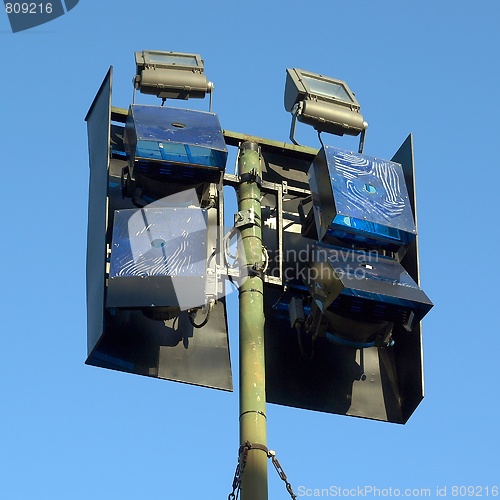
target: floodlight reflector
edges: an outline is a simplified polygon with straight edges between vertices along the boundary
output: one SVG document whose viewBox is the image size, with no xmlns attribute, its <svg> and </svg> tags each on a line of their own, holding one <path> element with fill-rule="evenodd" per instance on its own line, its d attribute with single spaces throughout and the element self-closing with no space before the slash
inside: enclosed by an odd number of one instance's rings
<svg viewBox="0 0 500 500">
<path fill-rule="evenodd" d="M 293 110 L 294 105 L 301 101 L 308 100 L 317 100 L 332 104 L 342 105 L 354 111 L 359 111 L 360 106 L 354 95 L 348 86 L 344 81 L 305 71 L 295 68 L 291 69 L 287 69 L 287 77 L 285 89 L 285 109 L 290 112 Z"/>
<path fill-rule="evenodd" d="M 142 52 L 136 52 L 136 64 L 139 66 L 149 67 L 150 66 L 158 68 L 184 69 L 191 70 L 195 68 L 202 72 L 204 68 L 203 62 L 198 54 L 191 54 L 170 52 L 154 51 L 144 51 Z"/>
<path fill-rule="evenodd" d="M 348 91 L 344 82 L 336 81 L 331 79 L 317 78 L 303 74 L 303 82 L 305 88 L 309 89 L 309 93 L 326 99 L 330 97 L 330 98 L 353 104 L 356 103 L 354 96 Z"/>
</svg>

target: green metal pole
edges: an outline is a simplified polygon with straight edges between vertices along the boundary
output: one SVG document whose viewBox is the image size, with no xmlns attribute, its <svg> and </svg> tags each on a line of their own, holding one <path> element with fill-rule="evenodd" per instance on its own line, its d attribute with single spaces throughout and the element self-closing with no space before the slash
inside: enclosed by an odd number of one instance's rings
<svg viewBox="0 0 500 500">
<path fill-rule="evenodd" d="M 265 379 L 264 338 L 264 310 L 262 265 L 263 261 L 260 189 L 261 169 L 260 151 L 257 142 L 244 142 L 240 147 L 238 161 L 238 171 L 240 178 L 238 193 L 239 219 L 244 221 L 240 230 L 239 258 L 240 272 L 248 270 L 248 277 L 240 279 L 239 313 L 240 359 L 240 444 L 262 445 L 261 449 L 253 448 L 248 451 L 242 478 L 241 493 L 241 500 L 268 500 L 268 490 L 266 442 L 266 402 Z"/>
</svg>

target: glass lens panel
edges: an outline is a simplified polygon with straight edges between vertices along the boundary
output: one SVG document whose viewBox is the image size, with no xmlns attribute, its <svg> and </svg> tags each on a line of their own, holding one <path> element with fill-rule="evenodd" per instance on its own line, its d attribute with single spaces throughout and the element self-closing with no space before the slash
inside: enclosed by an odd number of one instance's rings
<svg viewBox="0 0 500 500">
<path fill-rule="evenodd" d="M 216 166 L 216 162 L 212 150 L 207 148 L 192 146 L 188 146 L 190 163 L 206 166 Z"/>
<path fill-rule="evenodd" d="M 146 53 L 146 58 L 149 63 L 157 64 L 172 65 L 176 65 L 191 66 L 196 67 L 198 66 L 196 58 L 190 55 L 172 54 Z"/>
<path fill-rule="evenodd" d="M 186 150 L 186 146 L 182 144 L 170 143 L 162 143 L 161 152 L 162 159 L 168 161 L 183 162 L 189 162 L 188 155 Z"/>
<path fill-rule="evenodd" d="M 343 85 L 340 84 L 306 76 L 303 75 L 303 79 L 306 86 L 309 92 L 313 94 L 320 95 L 328 97 L 334 97 L 343 101 L 348 102 L 353 102 L 352 98 L 348 94 Z"/>
<path fill-rule="evenodd" d="M 161 152 L 159 147 L 159 143 L 155 141 L 148 141 L 140 140 L 137 142 L 136 153 L 136 157 L 154 159 L 158 160 L 162 158 L 161 156 Z"/>
</svg>

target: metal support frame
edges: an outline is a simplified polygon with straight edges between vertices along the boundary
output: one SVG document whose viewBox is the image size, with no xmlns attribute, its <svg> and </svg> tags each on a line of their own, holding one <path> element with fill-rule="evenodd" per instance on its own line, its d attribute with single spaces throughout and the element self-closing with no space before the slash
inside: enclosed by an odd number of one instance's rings
<svg viewBox="0 0 500 500">
<path fill-rule="evenodd" d="M 304 186 L 305 169 L 317 154 L 318 150 L 299 145 L 293 138 L 294 145 L 225 130 L 223 134 L 227 145 L 239 147 L 238 175 L 224 174 L 217 188 L 220 193 L 224 184 L 237 190 L 239 213 L 244 219 L 238 228 L 240 235 L 238 257 L 240 270 L 252 272 L 240 272 L 228 269 L 227 274 L 239 282 L 240 428 L 240 449 L 246 449 L 245 455 L 240 454 L 240 464 L 244 462 L 245 473 L 242 477 L 241 490 L 242 500 L 268 500 L 267 457 L 266 401 L 315 410 L 405 423 L 423 397 L 423 381 L 420 325 L 415 326 L 413 336 L 401 335 L 397 356 L 392 352 L 360 349 L 351 356 L 343 356 L 340 350 L 333 351 L 333 362 L 316 366 L 332 366 L 336 368 L 327 374 L 332 379 L 339 374 L 339 367 L 350 374 L 332 387 L 336 392 L 330 392 L 332 402 L 310 398 L 312 384 L 321 384 L 325 379 L 325 373 L 318 373 L 308 360 L 302 361 L 287 344 L 281 343 L 280 327 L 288 322 L 267 317 L 267 328 L 279 333 L 265 340 L 264 325 L 264 287 L 267 283 L 266 293 L 279 298 L 279 287 L 286 285 L 284 275 L 283 248 L 288 245 L 284 216 L 288 206 L 282 196 L 290 194 L 303 199 L 311 193 Z M 263 268 L 263 227 L 261 197 L 264 192 L 275 198 L 275 205 L 271 206 L 272 216 L 276 213 L 276 239 L 264 239 L 267 245 L 271 241 L 278 251 L 277 276 L 266 275 Z M 415 206 L 413 160 L 413 145 L 411 135 L 392 159 L 403 165 L 414 212 Z M 377 393 L 372 401 L 386 403 L 386 408 L 381 413 L 370 401 L 361 382 L 363 373 L 370 368 L 378 374 Z M 283 381 L 284 373 L 294 377 L 305 397 L 291 402 L 288 389 L 274 383 L 276 372 Z M 418 283 L 418 256 L 416 242 L 402 259 L 403 265 Z M 109 99 L 111 121 L 125 122 L 128 110 L 112 107 Z M 223 228 L 224 217 L 222 204 L 217 215 L 219 244 L 224 240 Z M 289 159 L 300 167 L 292 169 L 303 176 L 289 176 Z M 346 394 L 357 403 L 346 406 L 338 396 Z M 268 371 L 267 398 L 266 393 L 265 347 L 267 347 Z M 363 152 L 365 131 L 361 132 L 359 152 Z M 224 262 L 217 261 L 216 269 L 223 274 Z M 273 157 L 284 155 L 286 162 L 277 162 Z M 286 372 L 290 359 L 298 361 Z M 223 249 L 218 248 L 215 254 L 220 260 Z M 404 394 L 402 405 L 397 391 Z M 386 402 L 387 395 L 397 395 Z"/>
<path fill-rule="evenodd" d="M 296 141 L 295 137 L 296 125 L 298 117 L 298 115 L 300 111 L 300 105 L 303 103 L 299 103 L 294 106 L 294 109 L 292 113 L 292 118 L 289 136 L 290 139 L 294 145 L 300 146 L 300 144 Z"/>
<path fill-rule="evenodd" d="M 268 274 L 264 274 L 263 278 L 266 283 L 270 283 L 276 285 L 284 285 L 283 274 L 283 265 L 281 257 L 283 250 L 283 205 L 284 183 L 286 186 L 286 182 L 279 184 L 266 181 L 261 181 L 261 192 L 265 192 L 273 194 L 276 199 L 276 223 L 277 225 L 276 230 L 277 246 L 279 258 L 278 263 L 278 276 L 271 276 Z M 239 183 L 239 176 L 225 173 L 224 178 L 224 184 L 233 187 L 234 189 L 238 189 Z M 304 195 L 304 190 L 297 188 L 292 188 L 291 190 Z"/>
</svg>

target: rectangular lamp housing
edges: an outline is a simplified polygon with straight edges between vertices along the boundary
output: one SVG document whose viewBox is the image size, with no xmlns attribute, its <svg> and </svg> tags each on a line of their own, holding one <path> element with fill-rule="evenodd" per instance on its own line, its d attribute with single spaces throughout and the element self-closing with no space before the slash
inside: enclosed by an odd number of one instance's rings
<svg viewBox="0 0 500 500">
<path fill-rule="evenodd" d="M 207 269 L 207 215 L 205 209 L 185 207 L 148 207 L 141 209 L 115 210 L 111 251 L 107 301 L 107 307 L 174 307 L 184 310 L 205 305 L 205 292 Z"/>
<path fill-rule="evenodd" d="M 324 146 L 315 158 L 308 173 L 313 203 L 314 216 L 319 240 L 335 243 L 339 240 L 344 244 L 364 247 L 385 249 L 396 252 L 403 247 L 407 247 L 416 237 L 416 226 L 401 164 L 328 146 Z"/>
<path fill-rule="evenodd" d="M 228 154 L 219 120 L 215 113 L 183 109 L 134 104 L 130 106 L 126 124 L 124 142 L 132 177 L 143 176 L 158 180 L 165 179 L 188 182 L 204 181 L 217 182 L 224 171 Z"/>
<path fill-rule="evenodd" d="M 370 252 L 348 249 L 321 244 L 316 244 L 311 249 L 309 269 L 307 276 L 307 285 L 315 302 L 323 312 L 328 311 L 358 320 L 371 322 L 388 321 L 405 326 L 410 331 L 416 323 L 420 322 L 433 305 L 427 296 L 396 259 L 383 256 L 374 251 Z"/>
</svg>

